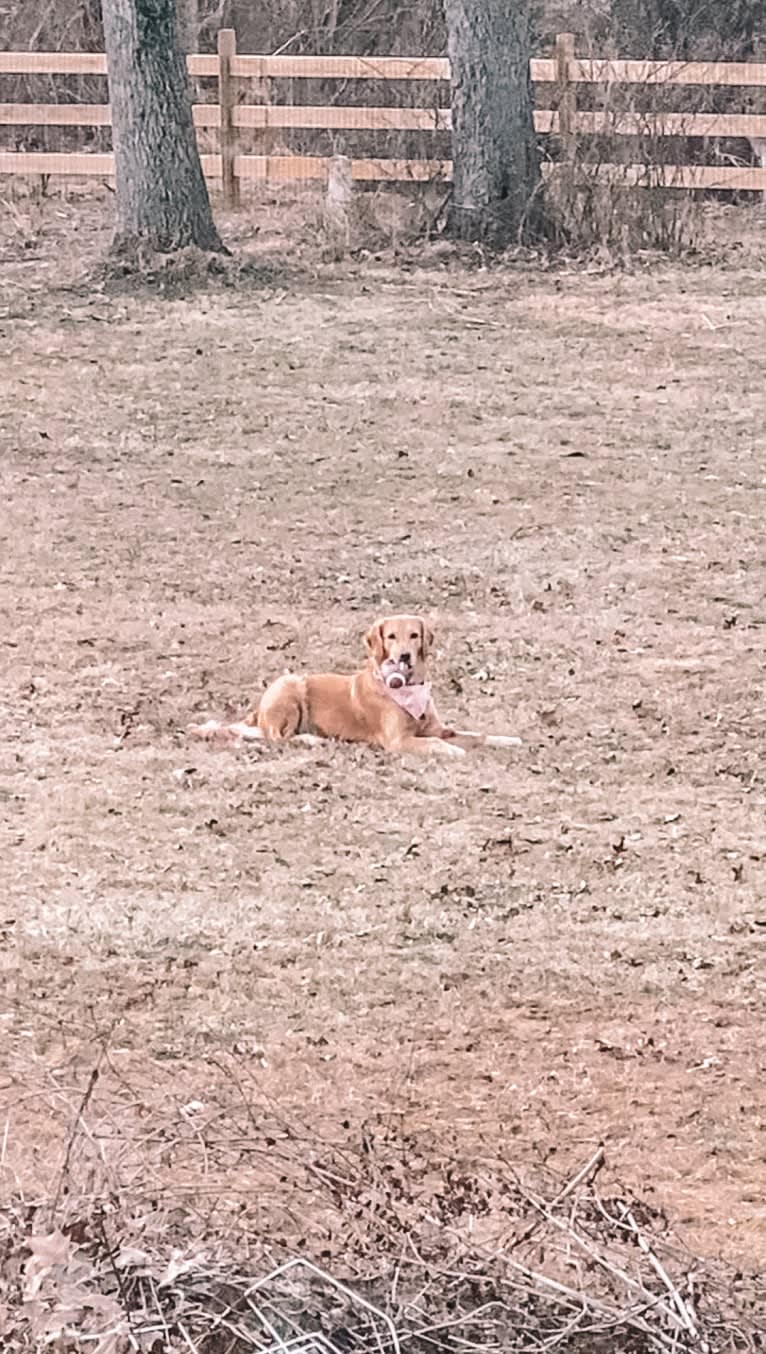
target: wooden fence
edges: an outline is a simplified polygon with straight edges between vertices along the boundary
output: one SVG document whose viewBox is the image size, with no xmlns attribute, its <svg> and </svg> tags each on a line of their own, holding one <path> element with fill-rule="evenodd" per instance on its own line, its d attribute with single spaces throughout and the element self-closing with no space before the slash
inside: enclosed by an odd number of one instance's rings
<svg viewBox="0 0 766 1354">
<path fill-rule="evenodd" d="M 217 79 L 218 102 L 194 104 L 195 126 L 217 131 L 219 152 L 201 155 L 206 176 L 221 180 L 226 203 L 235 205 L 242 180 L 326 179 L 331 156 L 242 153 L 242 131 L 268 133 L 290 130 L 441 133 L 450 130 L 449 107 L 410 107 L 240 102 L 244 80 L 258 80 L 261 91 L 271 81 L 310 79 L 330 80 L 448 82 L 449 68 L 447 58 L 259 55 L 237 54 L 234 30 L 219 31 L 217 54 L 188 56 L 188 68 L 192 77 Z M 557 37 L 554 58 L 531 60 L 531 80 L 550 89 L 555 108 L 535 110 L 536 131 L 557 136 L 564 160 L 573 158 L 578 139 L 586 136 L 649 138 L 745 138 L 750 144 L 761 167 L 735 163 L 681 165 L 620 163 L 599 165 L 599 172 L 619 174 L 632 184 L 691 189 L 766 191 L 766 116 L 752 113 L 660 112 L 615 111 L 614 91 L 617 86 L 709 86 L 766 87 L 766 63 L 727 63 L 578 59 L 571 34 Z M 113 173 L 113 155 L 94 152 L 58 153 L 0 150 L 0 174 L 110 177 Z M 109 104 L 0 103 L 0 126 L 109 127 Z M 0 76 L 71 75 L 106 76 L 106 56 L 98 53 L 0 52 Z M 452 163 L 444 159 L 355 158 L 350 162 L 353 179 L 372 181 L 424 181 L 449 177 Z M 589 101 L 603 104 L 602 108 L 578 109 L 578 90 L 591 86 Z"/>
</svg>

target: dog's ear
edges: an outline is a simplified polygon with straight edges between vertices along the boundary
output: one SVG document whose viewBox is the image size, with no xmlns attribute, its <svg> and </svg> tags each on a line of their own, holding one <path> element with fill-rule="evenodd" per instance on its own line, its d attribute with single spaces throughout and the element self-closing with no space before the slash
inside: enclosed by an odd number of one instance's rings
<svg viewBox="0 0 766 1354">
<path fill-rule="evenodd" d="M 365 645 L 368 651 L 376 662 L 381 663 L 385 656 L 385 650 L 383 632 L 384 627 L 382 622 L 376 622 L 367 633 L 365 637 Z"/>
<path fill-rule="evenodd" d="M 424 658 L 428 656 L 434 641 L 434 633 L 427 623 L 421 620 L 421 653 Z"/>
</svg>

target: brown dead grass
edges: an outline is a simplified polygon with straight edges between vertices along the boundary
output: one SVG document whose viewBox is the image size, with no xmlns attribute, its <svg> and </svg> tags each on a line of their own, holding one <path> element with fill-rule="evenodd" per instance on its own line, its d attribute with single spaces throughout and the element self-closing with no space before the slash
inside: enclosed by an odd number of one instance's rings
<svg viewBox="0 0 766 1354">
<path fill-rule="evenodd" d="M 603 1139 L 612 1172 L 669 1212 L 698 1251 L 755 1267 L 766 1260 L 764 886 L 766 854 L 763 697 L 764 313 L 758 260 L 629 276 L 425 266 L 323 265 L 306 256 L 290 281 L 169 300 L 92 291 L 77 283 L 105 228 L 84 204 L 46 203 L 23 257 L 6 237 L 7 283 L 0 307 L 0 485 L 3 496 L 2 753 L 3 1189 L 41 1200 L 55 1192 L 73 1119 L 100 1047 L 109 1047 L 71 1167 L 163 1199 L 219 1201 L 260 1190 L 258 1226 L 311 1231 L 311 1199 L 280 1196 L 279 1177 L 206 1155 L 204 1135 L 184 1134 L 181 1152 L 166 1125 L 191 1101 L 215 1105 L 236 1074 L 270 1103 L 333 1142 L 380 1115 L 459 1152 L 572 1165 Z M 524 749 L 426 769 L 348 748 L 215 752 L 186 741 L 191 718 L 235 712 L 283 667 L 353 666 L 367 619 L 387 606 L 427 610 L 440 632 L 436 684 L 448 718 L 524 735 Z"/>
</svg>

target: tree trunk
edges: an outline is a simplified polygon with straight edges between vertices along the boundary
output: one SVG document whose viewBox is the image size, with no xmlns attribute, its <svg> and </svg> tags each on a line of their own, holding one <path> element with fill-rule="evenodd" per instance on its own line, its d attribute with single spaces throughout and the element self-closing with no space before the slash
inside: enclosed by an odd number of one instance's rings
<svg viewBox="0 0 766 1354">
<path fill-rule="evenodd" d="M 541 219 L 539 154 L 533 124 L 533 104 L 529 72 L 530 44 L 528 0 L 444 0 L 451 68 L 452 104 L 453 188 L 447 230 L 456 237 L 501 246 L 537 235 Z"/>
<path fill-rule="evenodd" d="M 165 253 L 191 244 L 212 252 L 224 249 L 213 221 L 194 130 L 185 61 L 179 47 L 174 0 L 102 0 L 112 114 L 117 210 L 117 224 L 112 250 L 133 255 L 142 245 Z"/>
</svg>

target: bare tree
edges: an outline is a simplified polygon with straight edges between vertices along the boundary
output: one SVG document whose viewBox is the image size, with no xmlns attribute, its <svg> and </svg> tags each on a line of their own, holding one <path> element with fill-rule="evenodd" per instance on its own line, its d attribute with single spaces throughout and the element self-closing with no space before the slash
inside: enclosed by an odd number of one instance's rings
<svg viewBox="0 0 766 1354">
<path fill-rule="evenodd" d="M 746 61 L 754 56 L 758 42 L 766 29 L 766 0 L 612 0 L 607 15 L 610 34 L 620 50 L 659 59 Z"/>
<path fill-rule="evenodd" d="M 528 0 L 444 0 L 452 85 L 453 192 L 447 228 L 456 237 L 503 245 L 536 233 L 539 222 L 540 163 L 533 122 L 533 105 L 529 72 L 530 28 Z"/>
<path fill-rule="evenodd" d="M 117 224 L 113 249 L 130 255 L 143 245 L 165 252 L 193 244 L 211 252 L 224 249 L 214 224 L 195 136 L 185 61 L 179 43 L 174 0 L 103 0 L 103 22 L 108 63 L 117 195 Z"/>
<path fill-rule="evenodd" d="M 200 11 L 199 0 L 176 0 L 178 34 L 181 51 L 185 54 L 195 53 L 198 49 L 198 45 L 200 26 Z"/>
</svg>

